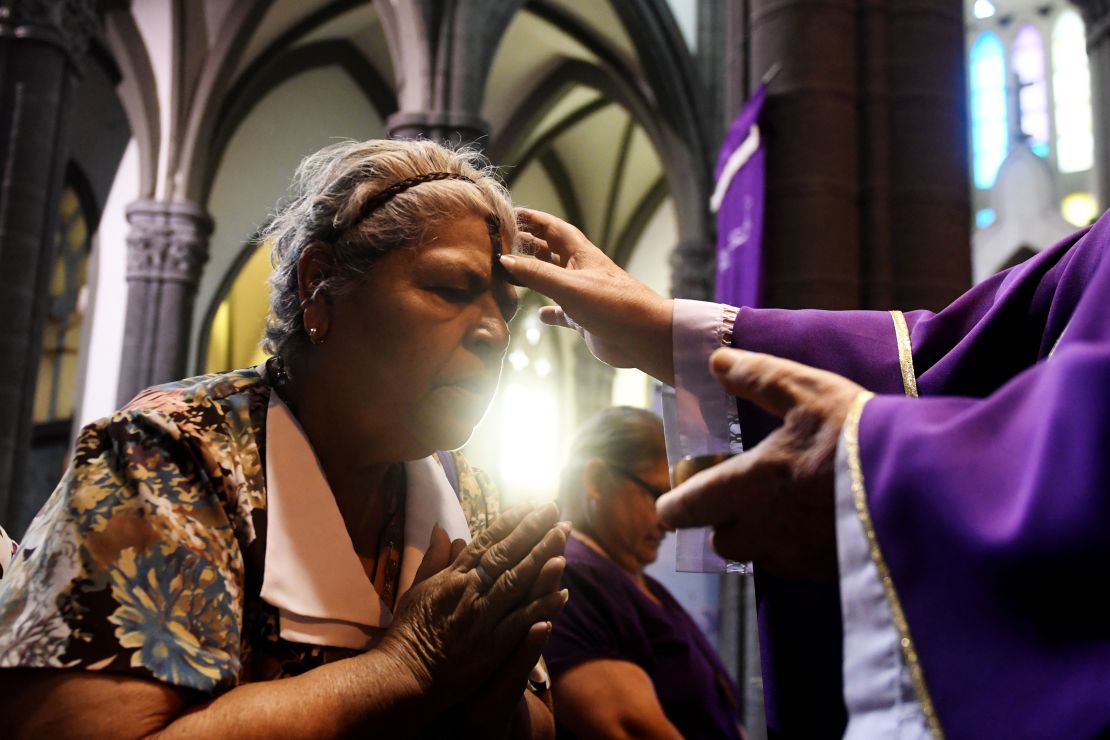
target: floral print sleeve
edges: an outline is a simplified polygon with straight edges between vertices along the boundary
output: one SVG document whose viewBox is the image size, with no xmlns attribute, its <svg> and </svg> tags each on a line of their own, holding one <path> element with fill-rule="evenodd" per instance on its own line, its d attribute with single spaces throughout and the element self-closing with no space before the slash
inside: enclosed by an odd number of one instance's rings
<svg viewBox="0 0 1110 740">
<path fill-rule="evenodd" d="M 489 527 L 500 515 L 500 503 L 495 485 L 488 475 L 481 469 L 472 467 L 461 453 L 455 451 L 450 453 L 454 458 L 458 473 L 459 497 L 472 537 Z"/>
<path fill-rule="evenodd" d="M 0 666 L 77 668 L 127 673 L 209 693 L 233 686 L 239 673 L 240 630 L 243 598 L 243 564 L 239 545 L 232 527 L 210 451 L 201 450 L 173 416 L 150 410 L 125 410 L 83 429 L 70 468 L 29 529 L 0 586 Z"/>
</svg>

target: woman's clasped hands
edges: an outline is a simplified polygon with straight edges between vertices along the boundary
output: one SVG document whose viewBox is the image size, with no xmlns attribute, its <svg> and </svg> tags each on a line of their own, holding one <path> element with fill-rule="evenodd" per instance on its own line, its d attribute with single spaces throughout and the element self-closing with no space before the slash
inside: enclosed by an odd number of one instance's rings
<svg viewBox="0 0 1110 740">
<path fill-rule="evenodd" d="M 428 709 L 453 723 L 461 722 L 468 732 L 482 732 L 484 736 L 499 736 L 508 729 L 503 720 L 519 702 L 529 673 L 538 662 L 551 628 L 550 621 L 558 615 L 569 596 L 559 585 L 565 561 L 562 556 L 570 530 L 569 522 L 560 522 L 555 504 L 537 506 L 525 505 L 512 508 L 467 546 L 462 540 L 449 541 L 443 529 L 435 528 L 414 585 L 400 600 L 393 623 L 378 648 L 389 653 L 417 683 L 421 692 L 433 706 Z"/>
</svg>

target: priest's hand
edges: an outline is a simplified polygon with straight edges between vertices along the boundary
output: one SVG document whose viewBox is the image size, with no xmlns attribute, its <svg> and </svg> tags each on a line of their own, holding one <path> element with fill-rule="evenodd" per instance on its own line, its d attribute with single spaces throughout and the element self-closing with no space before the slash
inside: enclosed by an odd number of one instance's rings
<svg viewBox="0 0 1110 740">
<path fill-rule="evenodd" d="M 529 259 L 518 255 L 501 257 L 501 263 L 515 282 L 548 296 L 560 305 L 541 308 L 540 317 L 545 323 L 574 329 L 582 335 L 591 351 L 600 360 L 616 367 L 637 367 L 669 384 L 673 384 L 671 333 L 673 303 L 657 294 L 622 270 L 601 250 L 594 246 L 578 228 L 550 214 L 520 207 L 516 212 L 521 228 L 520 251 L 534 255 L 538 259 Z"/>
<path fill-rule="evenodd" d="M 752 401 L 770 413 L 783 418 L 783 424 L 756 447 L 696 475 L 657 501 L 660 518 L 673 527 L 713 526 L 713 546 L 723 556 L 740 561 L 753 561 L 768 571 L 784 577 L 823 580 L 835 579 L 837 572 L 834 509 L 834 476 L 835 454 L 842 426 L 854 399 L 865 389 L 838 375 L 768 355 L 721 348 L 710 359 L 711 370 L 729 394 Z"/>
</svg>

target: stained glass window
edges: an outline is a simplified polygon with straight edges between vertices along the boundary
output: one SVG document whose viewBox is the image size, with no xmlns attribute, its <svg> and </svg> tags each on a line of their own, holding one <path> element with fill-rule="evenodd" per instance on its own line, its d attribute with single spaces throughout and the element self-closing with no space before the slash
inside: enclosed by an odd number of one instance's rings
<svg viewBox="0 0 1110 740">
<path fill-rule="evenodd" d="M 1049 153 L 1050 126 L 1048 92 L 1045 68 L 1045 54 L 1042 36 L 1034 26 L 1027 24 L 1016 33 L 1011 52 L 1013 75 L 1018 86 L 1018 94 L 1021 130 L 1028 138 L 1028 142 L 1033 152 L 1045 158 Z"/>
<path fill-rule="evenodd" d="M 1006 156 L 1008 143 L 1005 58 L 1002 42 L 996 34 L 988 32 L 979 36 L 971 50 L 970 73 L 970 86 L 972 121 L 973 171 L 976 188 L 987 189 L 993 186 L 999 168 Z"/>
<path fill-rule="evenodd" d="M 1057 157 L 1057 166 L 1062 173 L 1085 171 L 1093 167 L 1093 144 L 1090 76 L 1087 56 L 1084 24 L 1076 11 L 1068 10 L 1061 13 L 1056 22 L 1052 35 L 1053 87 L 1054 92 Z"/>
<path fill-rule="evenodd" d="M 67 185 L 62 197 L 56 234 L 56 257 L 51 278 L 49 311 L 45 327 L 33 411 L 33 421 L 37 423 L 65 420 L 72 418 L 78 354 L 84 307 L 87 261 L 90 237 L 87 216 L 77 192 L 72 185 Z"/>
</svg>

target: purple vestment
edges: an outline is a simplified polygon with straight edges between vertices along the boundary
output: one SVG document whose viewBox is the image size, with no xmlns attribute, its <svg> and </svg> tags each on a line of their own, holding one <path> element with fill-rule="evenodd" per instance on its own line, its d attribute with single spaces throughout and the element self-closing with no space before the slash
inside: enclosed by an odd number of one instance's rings
<svg viewBox="0 0 1110 740">
<path fill-rule="evenodd" d="M 857 433 L 861 491 L 875 543 L 892 581 L 891 598 L 904 614 L 903 647 L 909 663 L 919 662 L 916 696 L 948 737 L 1097 737 L 1110 733 L 1110 566 L 1110 256 L 1110 219 L 1100 222 L 977 286 L 940 313 L 907 312 L 899 332 L 900 314 L 858 311 L 835 312 L 740 309 L 733 330 L 733 346 L 776 355 L 839 373 L 879 394 L 864 406 Z M 783 582 L 757 572 L 769 727 L 773 733 L 803 737 L 839 734 L 843 727 L 838 589 Z M 738 411 L 747 449 L 778 423 L 742 401 Z M 921 398 L 906 397 L 914 382 Z"/>
</svg>

